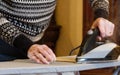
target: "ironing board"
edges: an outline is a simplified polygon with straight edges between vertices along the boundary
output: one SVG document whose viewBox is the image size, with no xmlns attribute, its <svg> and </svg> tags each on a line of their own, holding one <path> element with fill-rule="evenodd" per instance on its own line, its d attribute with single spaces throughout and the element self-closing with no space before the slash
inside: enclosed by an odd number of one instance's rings
<svg viewBox="0 0 120 75">
<path fill-rule="evenodd" d="M 30 73 L 28 74 L 37 73 L 44 74 L 48 75 L 46 74 L 50 75 L 50 72 L 51 73 L 61 73 L 61 75 L 65 75 L 69 74 L 70 75 L 74 75 L 74 73 L 72 72 L 81 71 L 95 69 L 104 68 L 111 67 L 120 66 L 120 61 L 111 62 L 107 63 L 102 63 L 86 64 L 79 64 L 72 62 L 65 62 L 61 61 L 63 62 L 57 61 L 52 63 L 48 65 L 42 64 L 38 64 L 28 59 L 24 59 L 26 60 L 17 60 L 4 62 L 0 62 L 0 75 L 7 74 L 23 74 Z M 53 75 L 55 74 L 51 74 L 52 75 Z"/>
</svg>

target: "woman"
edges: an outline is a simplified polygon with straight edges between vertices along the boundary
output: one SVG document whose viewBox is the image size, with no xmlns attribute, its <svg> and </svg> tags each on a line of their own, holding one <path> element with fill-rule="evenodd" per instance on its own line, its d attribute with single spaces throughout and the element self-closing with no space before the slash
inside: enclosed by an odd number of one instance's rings
<svg viewBox="0 0 120 75">
<path fill-rule="evenodd" d="M 47 64 L 56 60 L 56 56 L 55 55 L 50 48 L 45 45 L 42 45 L 35 43 L 40 40 L 48 26 L 52 15 L 55 8 L 56 2 L 55 0 L 0 0 L 0 39 L 0 57 L 1 61 L 17 59 L 24 58 L 28 58 L 33 60 L 38 63 Z M 111 36 L 112 34 L 113 29 L 114 25 L 109 21 L 106 19 L 100 18 L 96 19 L 98 17 L 101 17 L 108 16 L 108 8 L 109 2 L 106 0 L 91 0 L 91 5 L 95 12 L 96 17 L 97 15 L 95 22 L 93 23 L 92 28 L 97 27 L 100 29 L 102 38 L 104 37 Z M 107 3 L 107 7 L 104 7 L 104 2 Z M 103 14 L 99 15 L 98 14 L 99 12 Z M 107 27 L 106 24 L 109 24 Z M 103 6 L 100 5 L 102 4 Z M 108 29 L 111 28 L 110 30 Z"/>
</svg>

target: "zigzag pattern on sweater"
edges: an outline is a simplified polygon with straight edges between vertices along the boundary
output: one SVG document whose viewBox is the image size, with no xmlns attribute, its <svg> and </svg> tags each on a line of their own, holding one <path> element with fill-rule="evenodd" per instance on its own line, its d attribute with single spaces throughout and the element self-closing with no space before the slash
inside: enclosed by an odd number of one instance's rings
<svg viewBox="0 0 120 75">
<path fill-rule="evenodd" d="M 33 41 L 37 41 L 42 37 L 43 33 L 47 28 L 51 19 L 52 14 L 53 16 L 53 11 L 55 10 L 56 2 L 55 0 L 0 0 L 0 12 L 4 18 L 6 18 L 7 21 L 4 21 L 8 23 L 7 24 L 5 23 L 1 25 L 0 23 L 0 26 L 2 26 L 3 26 L 7 28 L 7 30 L 9 33 L 3 32 L 5 31 L 0 32 L 1 38 L 5 40 L 7 43 L 8 41 L 11 45 L 14 40 L 16 36 L 15 36 L 16 34 L 13 34 L 14 30 L 16 30 L 14 31 L 18 33 L 17 34 L 17 35 L 22 34 L 23 34 L 27 37 Z M 6 34 L 11 36 L 12 37 L 5 36 Z M 1 27 L 0 30 L 4 30 L 5 29 L 1 29 L 2 28 L 4 27 Z M 12 27 L 11 27 L 7 25 L 12 25 Z M 11 30 L 13 30 L 13 32 L 9 32 Z M 1 18 L 0 20 L 1 22 Z M 14 29 L 12 29 L 13 27 Z M 8 39 L 10 40 L 7 40 Z"/>
</svg>

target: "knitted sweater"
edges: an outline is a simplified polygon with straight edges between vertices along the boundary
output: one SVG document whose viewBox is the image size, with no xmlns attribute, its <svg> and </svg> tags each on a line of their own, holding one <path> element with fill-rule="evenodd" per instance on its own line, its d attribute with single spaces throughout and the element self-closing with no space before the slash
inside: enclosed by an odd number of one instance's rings
<svg viewBox="0 0 120 75">
<path fill-rule="evenodd" d="M 35 42 L 41 39 L 42 36 L 44 32 L 47 28 L 51 19 L 51 17 L 55 8 L 56 2 L 55 0 L 0 0 L 0 38 L 6 42 L 7 43 L 18 48 L 19 48 L 24 51 L 27 52 L 28 48 Z"/>
<path fill-rule="evenodd" d="M 109 13 L 109 0 L 90 0 L 91 6 L 93 9 L 95 17 L 94 15 L 94 17 L 95 19 L 99 17 L 102 17 L 108 19 Z"/>
</svg>

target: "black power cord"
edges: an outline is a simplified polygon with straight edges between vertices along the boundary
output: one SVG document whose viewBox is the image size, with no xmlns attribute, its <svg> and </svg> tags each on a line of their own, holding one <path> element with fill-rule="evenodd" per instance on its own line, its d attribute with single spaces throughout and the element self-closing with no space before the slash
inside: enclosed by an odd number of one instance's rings
<svg viewBox="0 0 120 75">
<path fill-rule="evenodd" d="M 74 51 L 81 47 L 81 45 L 78 46 L 70 50 L 69 56 L 71 56 Z"/>
</svg>

